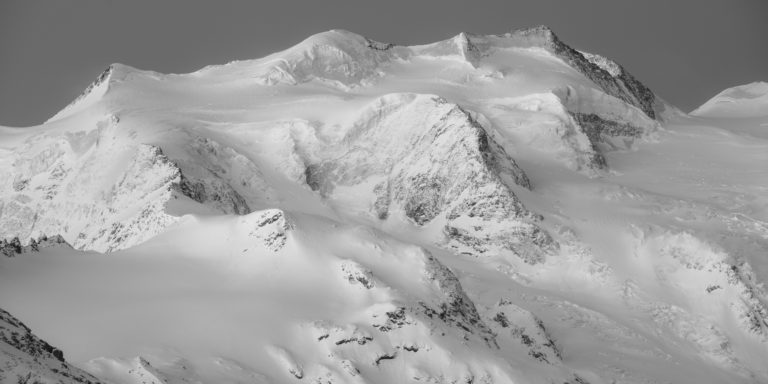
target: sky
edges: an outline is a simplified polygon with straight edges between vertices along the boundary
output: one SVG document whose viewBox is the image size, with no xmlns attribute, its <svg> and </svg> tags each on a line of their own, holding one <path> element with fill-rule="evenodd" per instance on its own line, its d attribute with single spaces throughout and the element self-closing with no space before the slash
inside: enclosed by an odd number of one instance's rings
<svg viewBox="0 0 768 384">
<path fill-rule="evenodd" d="M 331 29 L 345 29 L 378 41 L 409 45 L 428 43 L 449 38 L 461 32 L 497 34 L 545 23 L 565 42 L 577 49 L 598 53 L 615 60 L 663 98 L 688 112 L 725 88 L 755 81 L 768 81 L 768 0 L 539 0 L 531 1 L 381 0 L 377 1 L 307 0 L 226 0 L 210 1 L 188 0 L 0 0 L 0 126 L 28 126 L 42 123 L 79 95 L 112 62 L 167 73 L 188 73 L 210 64 L 221 64 L 234 60 L 258 58 L 288 47 L 313 34 Z"/>
</svg>

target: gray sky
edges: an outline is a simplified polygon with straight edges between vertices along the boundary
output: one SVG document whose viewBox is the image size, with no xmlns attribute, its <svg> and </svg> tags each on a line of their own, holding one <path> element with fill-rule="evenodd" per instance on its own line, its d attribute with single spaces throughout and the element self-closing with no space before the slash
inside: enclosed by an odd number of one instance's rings
<svg viewBox="0 0 768 384">
<path fill-rule="evenodd" d="M 693 109 L 724 88 L 759 80 L 768 81 L 768 0 L 546 0 L 524 1 L 385 0 L 373 1 L 310 0 L 244 1 L 229 0 L 207 1 L 185 0 L 0 0 L 0 125 L 21 126 L 39 124 L 70 102 L 110 63 L 119 62 L 143 69 L 177 73 L 189 72 L 210 64 L 220 64 L 236 59 L 257 58 L 292 45 L 312 34 L 335 28 L 347 29 L 378 41 L 406 44 L 420 44 L 445 39 L 461 32 L 497 34 L 520 28 L 542 24 L 548 25 L 567 43 L 575 48 L 602 54 L 617 61 L 664 98 L 686 111 Z"/>
</svg>

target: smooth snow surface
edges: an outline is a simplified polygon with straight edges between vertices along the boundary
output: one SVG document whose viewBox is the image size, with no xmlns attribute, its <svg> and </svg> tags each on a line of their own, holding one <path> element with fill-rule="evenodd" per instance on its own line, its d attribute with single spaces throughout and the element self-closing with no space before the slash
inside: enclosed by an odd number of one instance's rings
<svg viewBox="0 0 768 384">
<path fill-rule="evenodd" d="M 410 47 L 379 43 L 345 31 L 328 31 L 265 58 L 207 67 L 189 74 L 171 76 L 113 64 L 81 97 L 42 126 L 0 130 L 0 236 L 25 244 L 44 235 L 59 235 L 73 246 L 41 247 L 36 251 L 0 254 L 0 306 L 31 327 L 36 335 L 64 351 L 68 360 L 102 380 L 117 383 L 768 383 L 768 136 L 760 118 L 685 116 L 659 99 L 612 60 L 568 48 L 544 26 L 497 36 L 460 35 L 442 42 Z M 25 356 L 10 349 L 0 365 Z"/>
<path fill-rule="evenodd" d="M 738 86 L 727 89 L 721 92 L 695 110 L 691 112 L 691 115 L 699 116 L 716 117 L 746 118 L 753 117 L 768 117 L 768 82 L 754 82 L 752 83 Z"/>
</svg>

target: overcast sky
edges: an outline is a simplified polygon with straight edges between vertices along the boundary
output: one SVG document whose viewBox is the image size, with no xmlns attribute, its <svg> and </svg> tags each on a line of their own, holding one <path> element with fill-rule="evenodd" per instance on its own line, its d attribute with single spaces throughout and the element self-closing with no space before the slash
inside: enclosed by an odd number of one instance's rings
<svg viewBox="0 0 768 384">
<path fill-rule="evenodd" d="M 542 24 L 550 26 L 562 40 L 575 48 L 601 54 L 618 61 L 638 78 L 668 101 L 688 112 L 724 88 L 757 80 L 768 81 L 768 0 L 548 0 L 522 1 L 384 0 L 376 1 L 304 0 L 254 1 L 136 0 L 0 0 L 0 125 L 27 126 L 41 123 L 76 97 L 110 63 L 119 62 L 143 69 L 177 73 L 190 72 L 206 65 L 259 57 L 288 47 L 315 33 L 336 28 L 346 29 L 379 41 L 403 44 L 421 44 L 449 38 L 463 31 L 486 34 L 500 34 L 511 30 Z"/>
</svg>

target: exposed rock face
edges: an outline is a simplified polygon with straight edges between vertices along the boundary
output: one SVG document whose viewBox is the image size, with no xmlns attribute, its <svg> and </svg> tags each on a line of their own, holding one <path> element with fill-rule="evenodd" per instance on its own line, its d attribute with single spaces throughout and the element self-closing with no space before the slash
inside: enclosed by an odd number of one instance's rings
<svg viewBox="0 0 768 384">
<path fill-rule="evenodd" d="M 399 298 L 386 303 L 380 303 L 367 309 L 368 320 L 344 323 L 333 320 L 314 321 L 303 325 L 302 332 L 306 340 L 285 349 L 284 353 L 274 354 L 277 361 L 290 361 L 289 367 L 303 366 L 303 378 L 314 379 L 324 372 L 306 363 L 306 356 L 314 351 L 328 357 L 330 367 L 341 368 L 340 382 L 347 382 L 349 377 L 368 376 L 372 369 L 377 373 L 394 366 L 420 381 L 435 382 L 503 382 L 503 378 L 493 380 L 485 360 L 457 361 L 451 357 L 459 351 L 445 347 L 456 341 L 462 341 L 459 349 L 470 348 L 479 352 L 513 351 L 520 356 L 526 356 L 527 363 L 541 365 L 554 370 L 562 368 L 559 349 L 546 331 L 543 322 L 534 315 L 506 301 L 502 301 L 498 306 L 482 314 L 464 289 L 454 273 L 424 248 L 410 247 L 402 251 L 408 260 L 419 260 L 415 268 L 428 290 L 416 292 L 398 292 L 383 279 L 367 289 L 353 288 L 356 293 L 377 295 L 388 292 Z M 346 260 L 342 264 L 345 271 L 365 269 Z M 311 339 L 314 346 L 306 344 Z M 503 323 L 498 323 L 503 316 Z"/>
<path fill-rule="evenodd" d="M 701 283 L 696 292 L 681 290 L 681 294 L 697 297 L 703 289 L 709 294 L 707 306 L 714 307 L 723 307 L 740 327 L 764 342 L 768 342 L 768 293 L 755 275 L 749 263 L 734 258 L 720 249 L 689 233 L 676 233 L 672 232 L 650 237 L 646 246 L 655 251 L 664 258 L 657 267 L 660 281 L 663 285 L 677 278 L 689 278 L 694 275 Z M 672 272 L 664 273 L 663 263 L 672 263 L 681 268 Z"/>
<path fill-rule="evenodd" d="M 49 122 L 54 121 L 70 115 L 86 107 L 91 102 L 97 100 L 109 90 L 110 79 L 120 65 L 118 64 L 113 64 L 108 67 L 90 84 L 86 88 L 80 95 L 63 109 L 47 121 Z"/>
<path fill-rule="evenodd" d="M 631 146 L 633 141 L 642 137 L 648 132 L 639 127 L 626 123 L 605 119 L 596 114 L 592 113 L 588 114 L 584 113 L 571 113 L 572 117 L 583 129 L 595 149 L 596 153 L 603 153 L 608 150 L 620 148 L 621 149 L 627 149 Z"/>
<path fill-rule="evenodd" d="M 86 223 L 79 233 L 74 243 L 75 248 L 109 251 L 125 248 L 136 244 L 157 234 L 176 219 L 164 213 L 164 203 L 171 198 L 171 187 L 180 180 L 180 173 L 177 167 L 167 159 L 159 147 L 148 145 L 139 145 L 130 164 L 108 193 L 105 210 L 100 217 Z M 137 204 L 135 197 L 139 197 L 141 203 Z M 126 215 L 129 211 L 134 214 Z"/>
<path fill-rule="evenodd" d="M 569 86 L 564 88 L 554 90 L 552 94 L 558 98 L 571 124 L 582 134 L 586 135 L 592 149 L 594 169 L 607 169 L 608 165 L 604 158 L 606 153 L 615 150 L 624 150 L 633 148 L 636 142 L 653 137 L 658 132 L 660 125 L 658 121 L 649 117 L 642 111 L 631 104 L 604 93 L 594 90 Z"/>
<path fill-rule="evenodd" d="M 255 212 L 250 216 L 246 217 L 240 220 L 249 221 L 251 229 L 248 233 L 248 235 L 257 239 L 266 248 L 274 252 L 280 251 L 286 244 L 288 237 L 288 232 L 293 229 L 293 226 L 283 211 L 276 209 L 271 209 L 259 212 Z"/>
<path fill-rule="evenodd" d="M 562 42 L 551 29 L 545 26 L 541 26 L 517 31 L 509 35 L 513 38 L 539 39 L 542 46 L 547 48 L 575 69 L 580 72 L 599 86 L 608 94 L 624 101 L 639 108 L 651 119 L 656 119 L 658 102 L 654 93 L 620 66 L 613 62 L 593 54 L 585 55 Z"/>
<path fill-rule="evenodd" d="M 21 254 L 24 250 L 17 236 L 9 241 L 7 240 L 0 240 L 0 253 L 8 257 L 13 257 L 18 254 Z"/>
<path fill-rule="evenodd" d="M 62 351 L 35 336 L 29 328 L 6 311 L 0 309 L 0 383 L 66 383 L 83 383 L 87 384 L 98 383 L 98 379 L 66 362 Z"/>
<path fill-rule="evenodd" d="M 246 158 L 210 140 L 196 140 L 191 150 L 198 154 L 196 163 L 184 160 L 177 162 L 168 158 L 158 146 L 131 142 L 128 149 L 115 143 L 122 134 L 117 127 L 119 120 L 114 116 L 99 122 L 97 130 L 57 136 L 40 135 L 31 137 L 15 154 L 13 167 L 6 176 L 15 181 L 12 185 L 2 186 L 7 192 L 0 201 L 0 236 L 7 238 L 17 237 L 24 243 L 47 233 L 58 233 L 75 248 L 105 252 L 127 248 L 154 236 L 176 221 L 177 217 L 166 212 L 166 203 L 176 199 L 189 199 L 224 213 L 243 214 L 251 212 L 249 204 L 232 184 L 260 198 L 251 200 L 260 203 L 271 196 L 257 167 Z M 123 158 L 122 162 L 109 161 L 114 157 Z"/>
<path fill-rule="evenodd" d="M 433 256 L 426 251 L 425 277 L 435 285 L 443 299 L 436 310 L 422 303 L 426 315 L 431 318 L 435 316 L 446 323 L 470 333 L 476 334 L 490 345 L 495 344 L 495 335 L 481 318 L 474 304 L 463 289 L 459 281 L 453 273 Z"/>
<path fill-rule="evenodd" d="M 508 347 L 513 348 L 521 346 L 528 351 L 528 355 L 541 362 L 552 364 L 557 364 L 561 362 L 561 352 L 547 331 L 543 322 L 532 313 L 505 300 L 500 300 L 492 318 L 491 327 L 497 334 L 499 343 L 504 348 Z M 516 343 L 520 345 L 507 345 Z"/>
<path fill-rule="evenodd" d="M 335 188 L 366 183 L 374 199 L 371 203 L 373 215 L 385 221 L 393 212 L 404 216 L 421 226 L 435 222 L 444 223 L 444 233 L 450 246 L 478 253 L 504 249 L 517 253 L 528 262 L 535 263 L 556 246 L 549 236 L 536 225 L 537 218 L 525 209 L 511 188 L 531 188 L 529 179 L 503 148 L 491 139 L 485 129 L 459 106 L 430 95 L 396 94 L 383 97 L 373 103 L 344 138 L 341 146 L 328 150 L 333 154 L 331 158 L 309 166 L 306 173 L 307 185 L 325 196 L 332 197 Z M 368 180 L 379 180 L 371 188 Z"/>
<path fill-rule="evenodd" d="M 352 261 L 346 261 L 340 265 L 344 276 L 350 284 L 358 284 L 367 289 L 371 289 L 376 285 L 371 271 Z"/>
<path fill-rule="evenodd" d="M 38 239 L 30 238 L 28 245 L 22 245 L 18 237 L 8 240 L 4 239 L 0 241 L 0 254 L 10 257 L 14 257 L 17 255 L 30 252 L 36 252 L 43 248 L 58 246 L 62 246 L 71 247 L 59 234 L 52 237 L 49 237 L 45 235 L 41 235 Z"/>
<path fill-rule="evenodd" d="M 288 373 L 297 379 L 303 379 L 305 374 L 301 363 L 296 359 L 292 353 L 284 348 L 277 346 L 268 346 L 267 349 L 269 353 L 280 367 Z"/>
<path fill-rule="evenodd" d="M 183 190 L 187 190 L 183 194 L 207 206 L 213 207 L 217 210 L 231 214 L 243 215 L 252 212 L 257 207 L 271 206 L 274 202 L 276 194 L 266 180 L 259 166 L 251 159 L 235 149 L 210 138 L 202 136 L 196 136 L 185 139 L 189 140 L 184 157 L 174 158 L 173 162 L 178 166 L 182 174 L 182 179 L 178 186 Z"/>
<path fill-rule="evenodd" d="M 180 173 L 179 174 L 180 182 L 173 184 L 173 189 L 181 195 L 186 196 L 199 203 L 210 203 L 223 212 L 237 214 L 246 214 L 250 212 L 248 205 L 244 198 L 239 194 L 229 185 L 215 178 L 211 180 L 205 179 L 191 179 Z"/>
<path fill-rule="evenodd" d="M 0 203 L 0 236 L 8 238 L 17 236 L 24 243 L 43 234 L 57 233 L 76 248 L 104 251 L 132 245 L 158 233 L 156 226 L 166 224 L 171 220 L 157 213 L 164 204 L 163 197 L 169 198 L 169 188 L 178 176 L 178 170 L 162 154 L 159 148 L 149 145 L 142 145 L 126 148 L 115 143 L 115 138 L 121 134 L 117 129 L 119 119 L 112 116 L 98 122 L 94 130 L 56 134 L 42 133 L 31 137 L 13 153 L 13 165 L 6 176 L 12 179 L 25 180 L 24 187 L 5 193 Z"/>
</svg>

